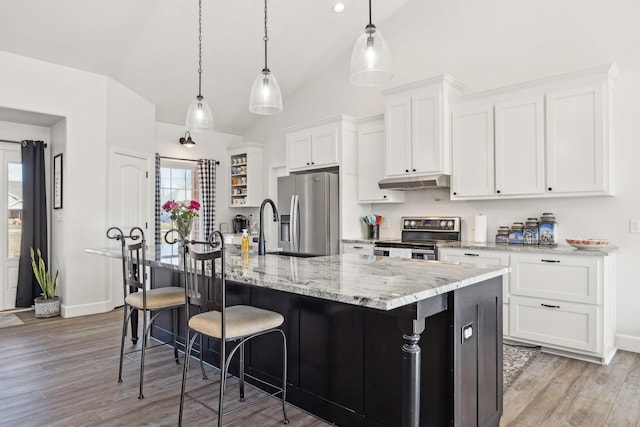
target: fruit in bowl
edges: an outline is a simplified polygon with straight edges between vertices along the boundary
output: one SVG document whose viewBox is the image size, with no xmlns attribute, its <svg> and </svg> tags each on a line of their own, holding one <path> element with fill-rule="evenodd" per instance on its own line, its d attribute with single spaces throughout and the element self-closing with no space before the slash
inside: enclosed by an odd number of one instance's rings
<svg viewBox="0 0 640 427">
<path fill-rule="evenodd" d="M 577 238 L 569 238 L 565 239 L 568 244 L 578 249 L 595 250 L 608 245 L 608 239 L 599 239 Z"/>
</svg>

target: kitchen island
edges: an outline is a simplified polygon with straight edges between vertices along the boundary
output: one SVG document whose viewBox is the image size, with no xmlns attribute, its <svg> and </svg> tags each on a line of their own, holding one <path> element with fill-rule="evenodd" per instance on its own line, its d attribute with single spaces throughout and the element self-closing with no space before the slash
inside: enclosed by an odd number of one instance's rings
<svg viewBox="0 0 640 427">
<path fill-rule="evenodd" d="M 226 250 L 227 301 L 230 305 L 243 303 L 281 312 L 285 317 L 284 329 L 288 338 L 289 378 L 288 401 L 337 425 L 354 426 L 419 426 L 465 425 L 498 426 L 502 410 L 502 275 L 508 273 L 508 268 L 358 255 L 339 255 L 303 259 L 279 255 L 251 256 L 244 260 L 236 250 Z M 247 367 L 253 375 L 267 379 L 279 379 L 282 373 L 278 358 L 279 347 L 267 337 L 259 337 L 247 350 Z M 169 259 L 151 262 L 151 286 L 182 282 L 179 268 Z M 153 332 L 158 338 L 169 334 L 171 322 L 168 316 Z M 216 363 L 217 342 L 205 342 L 210 362 Z M 110 251 L 90 250 L 105 255 Z"/>
</svg>

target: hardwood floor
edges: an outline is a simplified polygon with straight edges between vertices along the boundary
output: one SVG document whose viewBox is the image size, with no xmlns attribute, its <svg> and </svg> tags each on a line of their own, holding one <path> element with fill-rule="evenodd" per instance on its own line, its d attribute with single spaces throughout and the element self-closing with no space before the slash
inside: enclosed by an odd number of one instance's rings
<svg viewBox="0 0 640 427">
<path fill-rule="evenodd" d="M 0 328 L 0 426 L 173 426 L 177 424 L 180 382 L 182 365 L 173 364 L 171 350 L 165 347 L 149 350 L 146 368 L 145 399 L 137 400 L 138 363 L 134 359 L 125 359 L 124 383 L 118 384 L 117 379 L 121 309 L 109 313 L 75 318 L 34 319 L 32 312 L 17 313 L 26 324 Z M 504 396 L 504 413 L 500 426 L 611 426 L 640 426 L 640 354 L 619 351 L 608 367 L 542 353 L 515 382 Z M 254 406 L 225 416 L 225 426 L 281 426 L 282 422 L 279 400 L 266 399 Z M 189 398 L 185 406 L 185 426 L 212 425 L 217 415 Z M 323 426 L 330 425 L 288 404 L 287 410 L 291 426 Z M 197 365 L 193 363 L 188 385 L 195 386 L 202 383 Z M 237 403 L 233 380 L 228 389 L 226 407 L 231 408 Z M 217 401 L 217 390 L 215 386 L 199 393 L 213 403 Z M 209 368 L 210 382 L 217 380 L 217 372 Z M 250 387 L 246 399 L 259 392 Z"/>
<path fill-rule="evenodd" d="M 119 355 L 119 336 L 122 312 L 119 308 L 111 313 L 72 318 L 35 319 L 32 312 L 16 313 L 26 324 L 0 329 L 0 426 L 177 426 L 182 364 L 176 366 L 171 348 L 160 347 L 148 351 L 145 370 L 145 399 L 137 399 L 138 388 L 139 352 L 132 356 L 136 359 L 125 359 L 122 383 L 117 383 Z M 224 416 L 224 423 L 229 426 L 283 426 L 280 400 L 269 398 L 247 408 Z M 193 400 L 187 399 L 185 403 L 184 426 L 214 425 L 218 416 Z M 291 426 L 327 426 L 328 424 L 288 404 L 287 413 Z M 237 403 L 237 384 L 233 379 L 228 385 L 225 397 L 225 409 L 232 409 Z M 203 383 L 197 363 L 192 361 L 187 388 L 194 388 Z M 218 394 L 216 384 L 198 393 L 198 397 L 207 399 L 215 407 Z M 218 381 L 218 371 L 210 368 L 208 373 L 210 384 Z M 260 392 L 249 386 L 245 393 L 247 401 Z"/>
<path fill-rule="evenodd" d="M 610 364 L 606 366 L 589 363 L 543 353 L 533 362 L 515 382 L 504 396 L 504 411 L 500 425 L 519 427 L 530 426 L 559 427 L 576 426 L 582 427 L 597 426 L 621 427 L 626 426 L 640 426 L 640 354 L 618 351 Z"/>
</svg>

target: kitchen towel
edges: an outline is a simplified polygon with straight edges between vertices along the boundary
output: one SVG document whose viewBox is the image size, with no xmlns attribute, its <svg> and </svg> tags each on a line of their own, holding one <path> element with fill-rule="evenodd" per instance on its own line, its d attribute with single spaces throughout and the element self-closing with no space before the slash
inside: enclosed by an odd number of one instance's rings
<svg viewBox="0 0 640 427">
<path fill-rule="evenodd" d="M 487 243 L 487 216 L 480 214 L 474 217 L 473 237 L 473 241 L 479 243 Z"/>
</svg>

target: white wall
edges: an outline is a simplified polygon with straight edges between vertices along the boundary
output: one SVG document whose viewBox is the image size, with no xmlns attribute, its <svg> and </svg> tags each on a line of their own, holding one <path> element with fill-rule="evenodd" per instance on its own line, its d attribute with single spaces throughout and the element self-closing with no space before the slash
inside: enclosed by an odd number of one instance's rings
<svg viewBox="0 0 640 427">
<path fill-rule="evenodd" d="M 636 166 L 640 151 L 635 124 L 640 116 L 640 29 L 636 19 L 640 14 L 640 3 L 624 0 L 603 1 L 595 0 L 543 0 L 526 2 L 507 0 L 486 0 L 479 2 L 459 0 L 411 0 L 386 22 L 374 22 L 387 38 L 393 55 L 395 77 L 390 84 L 376 88 L 353 87 L 347 82 L 351 46 L 347 46 L 341 59 L 320 72 L 311 82 L 286 99 L 282 116 L 266 118 L 244 134 L 245 139 L 268 142 L 265 158 L 272 163 L 284 162 L 284 138 L 281 128 L 342 113 L 358 117 L 383 113 L 384 100 L 379 94 L 380 90 L 447 72 L 467 85 L 467 92 L 480 91 L 616 61 L 622 71 L 615 83 L 615 144 L 614 156 L 616 197 L 486 201 L 478 202 L 450 202 L 447 190 L 408 192 L 406 202 L 400 205 L 374 205 L 371 210 L 390 219 L 390 228 L 381 229 L 382 238 L 398 236 L 400 215 L 446 214 L 462 216 L 466 225 L 477 212 L 487 214 L 489 231 L 492 235 L 499 225 L 504 225 L 546 212 L 553 212 L 558 220 L 561 237 L 580 236 L 609 238 L 614 245 L 619 246 L 617 276 L 617 299 L 618 343 L 620 347 L 640 352 L 640 317 L 638 313 L 640 266 L 640 234 L 628 233 L 629 219 L 640 218 L 640 169 Z M 469 235 L 469 227 L 465 226 L 463 237 Z"/>
<path fill-rule="evenodd" d="M 163 156 L 192 159 L 196 160 L 202 158 L 213 159 L 221 161 L 216 170 L 216 229 L 218 229 L 220 222 L 230 223 L 231 216 L 235 215 L 235 210 L 229 209 L 229 189 L 230 183 L 228 146 L 243 141 L 240 136 L 218 132 L 191 133 L 191 137 L 196 143 L 195 147 L 189 148 L 182 146 L 179 142 L 179 138 L 184 136 L 186 129 L 182 126 L 157 122 L 156 127 L 156 133 L 155 150 Z"/>
</svg>

